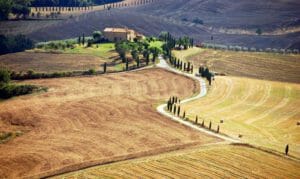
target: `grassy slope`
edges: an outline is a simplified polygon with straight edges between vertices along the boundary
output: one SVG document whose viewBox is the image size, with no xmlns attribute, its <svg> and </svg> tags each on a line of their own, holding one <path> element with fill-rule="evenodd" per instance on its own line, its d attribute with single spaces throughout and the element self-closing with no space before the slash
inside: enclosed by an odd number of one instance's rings
<svg viewBox="0 0 300 179">
<path fill-rule="evenodd" d="M 242 146 L 220 145 L 215 146 L 203 147 L 200 149 L 195 149 L 169 153 L 170 154 L 162 154 L 157 156 L 144 158 L 95 167 L 84 170 L 71 173 L 56 177 L 57 178 L 92 178 L 96 177 L 105 178 L 147 178 L 151 177 L 158 178 L 239 178 L 299 178 L 300 174 L 299 170 L 300 164 L 294 161 L 257 150 L 252 148 Z"/>
</svg>

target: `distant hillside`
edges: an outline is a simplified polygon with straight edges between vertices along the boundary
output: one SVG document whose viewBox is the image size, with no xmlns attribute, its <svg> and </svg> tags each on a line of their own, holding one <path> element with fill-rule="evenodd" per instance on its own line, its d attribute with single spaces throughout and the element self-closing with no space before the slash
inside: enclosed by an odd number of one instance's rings
<svg viewBox="0 0 300 179">
<path fill-rule="evenodd" d="M 262 1 L 258 0 L 242 0 L 238 1 L 232 0 L 158 0 L 158 2 L 142 6 L 98 12 L 93 12 L 65 21 L 57 22 L 50 25 L 41 25 L 35 22 L 34 29 L 25 27 L 26 33 L 32 38 L 38 41 L 75 37 L 83 33 L 92 33 L 92 31 L 102 29 L 107 26 L 129 27 L 148 35 L 156 35 L 162 31 L 168 31 L 177 36 L 188 35 L 194 37 L 197 42 L 210 42 L 210 36 L 214 36 L 214 43 L 262 48 L 277 48 L 300 47 L 297 45 L 292 45 L 300 43 L 300 1 L 296 0 L 266 0 Z M 263 35 L 257 35 L 258 28 Z M 18 29 L 22 28 L 18 25 Z"/>
</svg>

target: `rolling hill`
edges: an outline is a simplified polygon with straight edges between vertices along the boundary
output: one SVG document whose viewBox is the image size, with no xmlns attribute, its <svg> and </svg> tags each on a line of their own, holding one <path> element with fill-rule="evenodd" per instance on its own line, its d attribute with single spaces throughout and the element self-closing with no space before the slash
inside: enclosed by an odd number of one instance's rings
<svg viewBox="0 0 300 179">
<path fill-rule="evenodd" d="M 19 22 L 4 22 L 0 23 L 2 33 L 13 33 L 14 29 L 22 32 L 28 35 L 35 40 L 40 41 L 75 37 L 83 33 L 89 34 L 96 30 L 109 26 L 129 27 L 147 35 L 156 35 L 163 31 L 168 31 L 177 36 L 189 35 L 196 39 L 197 42 L 209 42 L 212 34 L 214 37 L 214 43 L 227 44 L 261 48 L 271 47 L 272 48 L 289 48 L 287 47 L 299 48 L 298 44 L 300 40 L 299 29 L 300 9 L 300 3 L 295 0 L 274 0 L 260 1 L 256 0 L 252 1 L 242 0 L 237 2 L 232 0 L 192 0 L 188 1 L 178 0 L 159 0 L 155 3 L 141 6 L 119 9 L 113 9 L 109 11 L 100 11 L 88 13 L 75 18 L 57 22 L 49 21 L 50 24 L 38 21 L 25 23 Z M 263 34 L 260 36 L 256 34 L 256 29 L 261 29 Z M 195 23 L 195 19 L 203 21 L 203 24 Z M 8 25 L 10 29 L 5 29 Z M 27 27 L 30 23 L 30 28 Z"/>
</svg>

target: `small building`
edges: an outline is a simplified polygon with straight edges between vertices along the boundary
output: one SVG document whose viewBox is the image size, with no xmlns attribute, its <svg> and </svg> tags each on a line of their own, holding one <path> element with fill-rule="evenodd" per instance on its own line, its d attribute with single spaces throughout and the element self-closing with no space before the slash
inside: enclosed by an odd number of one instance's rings
<svg viewBox="0 0 300 179">
<path fill-rule="evenodd" d="M 131 29 L 125 28 L 105 28 L 103 32 L 103 37 L 109 41 L 115 42 L 128 40 L 126 41 L 132 41 L 136 38 L 137 39 L 143 39 L 144 37 L 143 35 L 138 33 Z"/>
</svg>

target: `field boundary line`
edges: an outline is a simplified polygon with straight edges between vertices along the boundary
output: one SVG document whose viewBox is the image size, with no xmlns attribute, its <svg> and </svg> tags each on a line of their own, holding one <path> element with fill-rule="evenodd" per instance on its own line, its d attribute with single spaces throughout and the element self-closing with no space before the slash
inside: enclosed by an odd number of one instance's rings
<svg viewBox="0 0 300 179">
<path fill-rule="evenodd" d="M 180 117 L 173 116 L 173 115 L 169 113 L 164 110 L 167 106 L 167 104 L 162 104 L 157 107 L 157 111 L 161 114 L 171 119 L 172 120 L 180 123 L 196 130 L 207 134 L 224 140 L 233 143 L 241 143 L 241 141 L 237 139 L 235 139 L 231 137 L 219 134 L 216 133 L 200 127 L 187 121 L 182 120 Z M 165 69 L 165 70 L 174 72 L 174 73 L 188 77 L 200 83 L 200 90 L 199 94 L 195 96 L 181 101 L 180 104 L 182 104 L 201 98 L 207 95 L 207 90 L 206 83 L 202 78 L 194 76 L 193 74 L 188 74 L 181 71 L 175 69 L 169 66 L 165 59 L 164 59 L 160 56 L 159 58 L 160 62 L 157 66 L 157 67 Z"/>
</svg>

